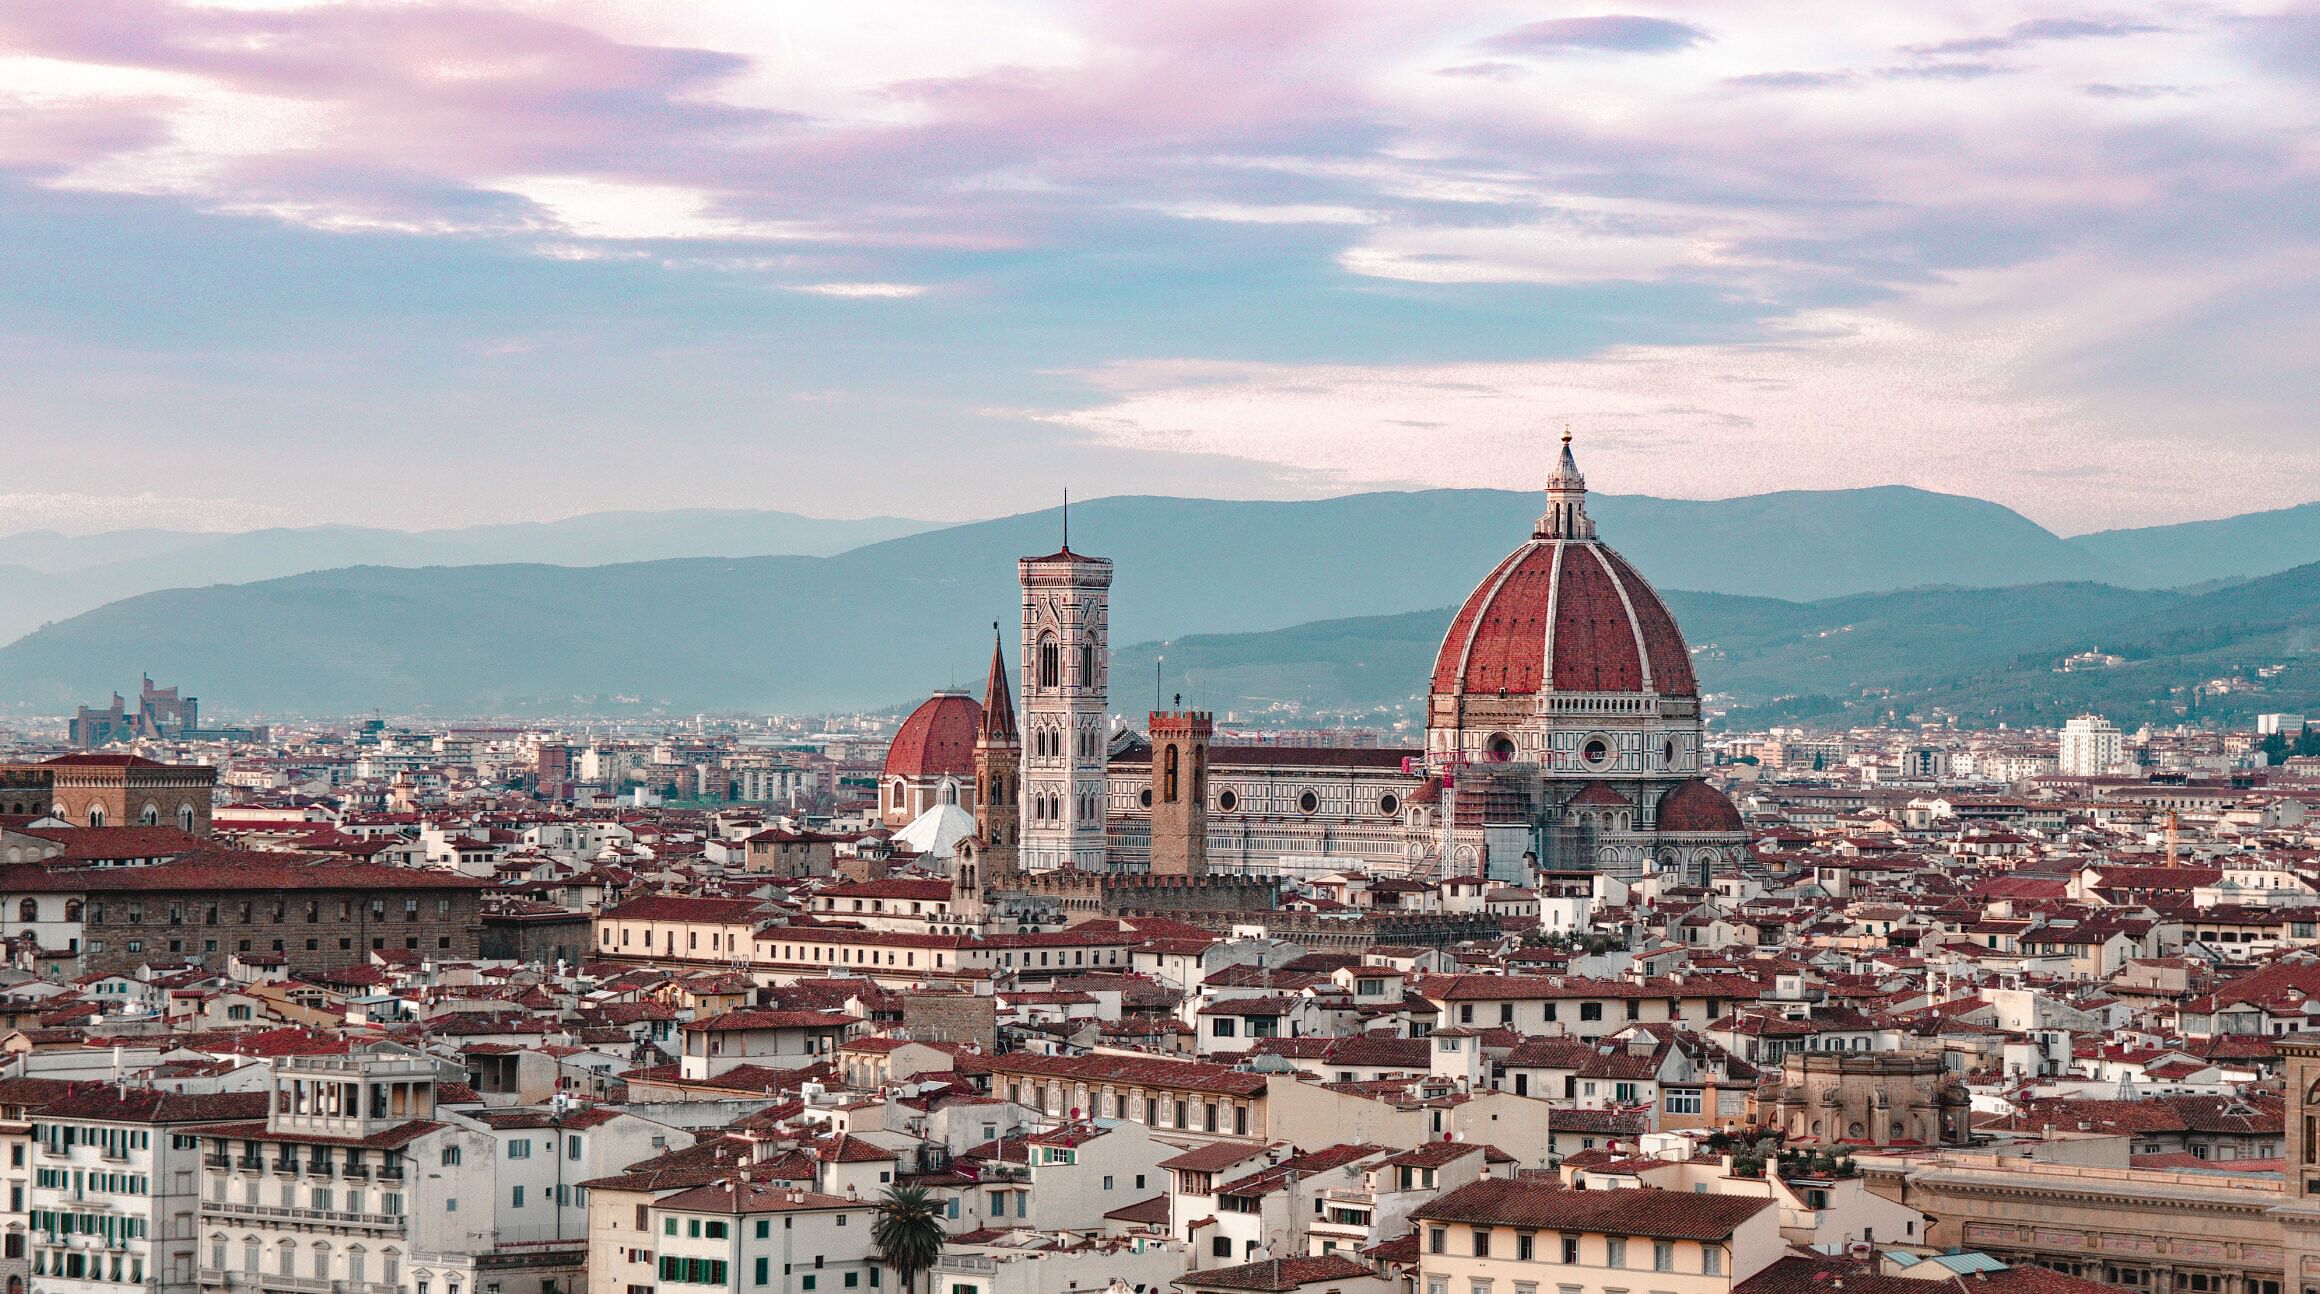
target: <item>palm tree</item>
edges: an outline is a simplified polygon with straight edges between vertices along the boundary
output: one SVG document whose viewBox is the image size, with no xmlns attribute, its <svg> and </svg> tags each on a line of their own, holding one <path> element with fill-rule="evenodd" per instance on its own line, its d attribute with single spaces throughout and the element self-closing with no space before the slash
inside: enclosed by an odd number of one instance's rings
<svg viewBox="0 0 2320 1294">
<path fill-rule="evenodd" d="M 885 1192 L 878 1205 L 878 1218 L 873 1228 L 872 1239 L 883 1261 L 900 1275 L 900 1294 L 911 1294 L 914 1277 L 934 1267 L 948 1239 L 942 1223 L 943 1207 L 924 1187 L 897 1184 Z"/>
</svg>

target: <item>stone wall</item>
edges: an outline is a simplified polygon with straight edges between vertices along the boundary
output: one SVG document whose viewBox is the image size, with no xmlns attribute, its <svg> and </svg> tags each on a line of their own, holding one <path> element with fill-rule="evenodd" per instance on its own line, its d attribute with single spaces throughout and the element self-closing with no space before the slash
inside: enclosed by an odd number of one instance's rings
<svg viewBox="0 0 2320 1294">
<path fill-rule="evenodd" d="M 414 888 L 381 893 L 345 890 L 140 891 L 134 894 L 91 894 L 84 911 L 83 968 L 90 973 L 126 971 L 148 962 L 194 961 L 219 971 L 236 952 L 280 955 L 292 973 L 366 964 L 373 950 L 415 951 L 427 956 L 470 959 L 480 957 L 481 920 L 477 890 Z"/>
</svg>

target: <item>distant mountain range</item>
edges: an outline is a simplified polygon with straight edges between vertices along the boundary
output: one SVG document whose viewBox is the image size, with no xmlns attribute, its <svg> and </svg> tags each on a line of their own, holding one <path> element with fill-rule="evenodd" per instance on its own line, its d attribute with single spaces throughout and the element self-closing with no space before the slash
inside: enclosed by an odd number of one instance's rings
<svg viewBox="0 0 2320 1294">
<path fill-rule="evenodd" d="M 45 530 L 0 536 L 0 642 L 120 598 L 155 590 L 252 581 L 352 565 L 419 566 L 527 562 L 582 566 L 686 556 L 803 554 L 824 555 L 937 527 L 938 523 L 883 517 L 858 520 L 827 520 L 774 511 L 704 510 L 592 513 L 554 522 L 505 524 L 421 531 L 332 526 L 217 533 L 140 529 L 71 537 Z"/>
<path fill-rule="evenodd" d="M 2053 724 L 2090 710 L 2130 724 L 2205 714 L 2239 721 L 2261 711 L 2320 712 L 2320 563 L 2198 595 L 2071 582 L 1992 589 L 1932 589 L 1849 596 L 1806 603 L 1662 590 L 1694 651 L 1699 674 L 1736 725 L 1957 720 L 1967 726 Z M 1320 622 L 1265 633 L 1189 636 L 1167 644 L 1143 643 L 1115 652 L 1115 678 L 1149 678 L 1159 655 L 1171 687 L 1214 707 L 1258 713 L 1287 704 L 1302 710 L 1417 716 L 1422 689 L 1452 612 L 1441 610 Z M 2213 692 L 2208 683 L 2235 678 L 2252 690 Z"/>
<path fill-rule="evenodd" d="M 415 534 L 335 528 L 187 538 L 162 532 L 0 538 L 0 559 L 56 580 L 171 578 L 184 585 L 112 600 L 0 648 L 0 701 L 49 712 L 99 698 L 147 670 L 204 698 L 206 713 L 584 713 L 662 709 L 808 710 L 886 705 L 979 676 L 994 621 L 1015 617 L 1014 559 L 1055 548 L 1061 520 L 1053 510 L 929 530 L 914 521 L 830 522 L 766 513 L 607 514 L 549 525 Z M 2196 596 L 2146 587 L 2226 578 L 2320 546 L 2320 508 L 2205 523 L 2186 544 L 2206 552 L 2205 565 L 2174 559 L 2163 528 L 2064 540 L 1994 503 L 1891 487 L 1701 502 L 1600 495 L 1589 501 L 1605 536 L 1670 596 L 1710 686 L 1756 714 L 1867 713 L 1864 688 L 1899 703 L 2018 713 L 2045 689 L 2060 694 L 2236 663 L 2236 651 L 2295 654 L 2305 623 L 2288 585 L 2266 580 Z M 1222 707 L 1278 698 L 1333 708 L 1389 707 L 1420 687 L 1450 605 L 1528 532 L 1539 498 L 1530 492 L 1428 491 L 1285 503 L 1118 497 L 1074 506 L 1073 545 L 1118 561 L 1113 623 L 1120 708 L 1139 709 L 1154 655 L 1166 654 L 1161 690 Z M 211 570 L 392 550 L 364 564 L 233 584 Z M 2066 677 L 2034 662 L 2096 645 L 2136 658 L 2133 668 Z M 2264 536 L 2269 559 L 2233 548 L 2233 527 Z M 496 552 L 554 560 L 471 564 L 464 555 Z M 2225 613 L 2240 627 L 2200 636 Z M 779 545 L 806 555 L 749 555 Z"/>
</svg>

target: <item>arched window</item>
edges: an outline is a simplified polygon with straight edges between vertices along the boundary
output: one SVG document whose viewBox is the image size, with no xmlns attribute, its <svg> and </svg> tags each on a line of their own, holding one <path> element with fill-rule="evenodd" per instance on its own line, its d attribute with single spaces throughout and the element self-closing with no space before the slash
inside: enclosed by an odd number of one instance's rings
<svg viewBox="0 0 2320 1294">
<path fill-rule="evenodd" d="M 347 1280 L 352 1283 L 360 1283 L 366 1280 L 366 1251 L 359 1245 L 350 1246 L 347 1256 Z"/>
<path fill-rule="evenodd" d="M 1075 664 L 1076 682 L 1082 686 L 1093 687 L 1095 680 L 1095 670 L 1094 655 L 1092 644 L 1082 643 L 1077 647 Z"/>
<path fill-rule="evenodd" d="M 72 899 L 65 902 L 64 917 L 68 922 L 81 920 L 82 916 L 82 904 L 80 900 Z"/>
<path fill-rule="evenodd" d="M 87 812 L 87 825 L 93 828 L 105 826 L 105 813 L 102 806 L 92 805 Z"/>
<path fill-rule="evenodd" d="M 316 1241 L 312 1251 L 312 1277 L 317 1280 L 326 1280 L 330 1279 L 331 1257 L 331 1248 L 327 1242 Z"/>
<path fill-rule="evenodd" d="M 1038 645 L 1038 684 L 1045 689 L 1059 686 L 1060 662 L 1059 646 L 1053 636 L 1043 636 Z"/>
<path fill-rule="evenodd" d="M 20 902 L 20 920 L 27 923 L 37 922 L 38 918 L 38 905 L 36 899 L 26 898 Z"/>
<path fill-rule="evenodd" d="M 277 1246 L 278 1274 L 287 1277 L 296 1277 L 295 1267 L 296 1249 L 294 1243 L 287 1239 L 282 1239 Z"/>
<path fill-rule="evenodd" d="M 1163 802 L 1174 803 L 1179 800 L 1179 747 L 1172 743 L 1166 747 L 1164 761 L 1164 785 Z"/>
<path fill-rule="evenodd" d="M 140 825 L 147 826 L 158 826 L 160 819 L 160 812 L 156 805 L 148 804 L 140 812 Z"/>
<path fill-rule="evenodd" d="M 190 833 L 195 829 L 196 815 L 194 807 L 190 805 L 181 805 L 177 813 L 179 829 Z"/>
<path fill-rule="evenodd" d="M 247 1236 L 243 1242 L 243 1269 L 246 1275 L 254 1277 L 261 1273 L 261 1244 L 256 1236 Z"/>
</svg>

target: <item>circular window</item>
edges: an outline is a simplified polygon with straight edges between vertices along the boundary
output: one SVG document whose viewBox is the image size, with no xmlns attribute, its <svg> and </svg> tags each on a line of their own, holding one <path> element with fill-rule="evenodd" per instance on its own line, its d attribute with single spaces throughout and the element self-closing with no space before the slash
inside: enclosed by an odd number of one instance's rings
<svg viewBox="0 0 2320 1294">
<path fill-rule="evenodd" d="M 1504 734 L 1498 734 L 1491 739 L 1488 746 L 1489 757 L 1495 762 L 1507 762 L 1513 760 L 1515 753 L 1515 744 L 1511 738 Z"/>
<path fill-rule="evenodd" d="M 1147 809 L 1151 807 L 1153 798 L 1150 790 L 1148 788 L 1140 792 L 1139 798 L 1140 806 Z"/>
<path fill-rule="evenodd" d="M 1217 806 L 1220 811 L 1229 813 L 1236 809 L 1238 801 L 1236 793 L 1229 789 L 1219 791 L 1217 798 Z"/>
<path fill-rule="evenodd" d="M 1316 792 L 1308 790 L 1300 795 L 1298 802 L 1300 810 L 1306 814 L 1312 814 L 1318 811 L 1319 805 L 1319 799 Z"/>
<path fill-rule="evenodd" d="M 1392 793 L 1386 793 L 1379 799 L 1378 808 L 1381 815 L 1390 817 L 1398 814 L 1400 803 L 1398 796 Z"/>
<path fill-rule="evenodd" d="M 1601 737 L 1590 737 L 1582 747 L 1582 757 L 1586 763 L 1592 766 L 1600 766 L 1608 763 L 1611 757 L 1611 751 L 1608 741 Z"/>
</svg>

